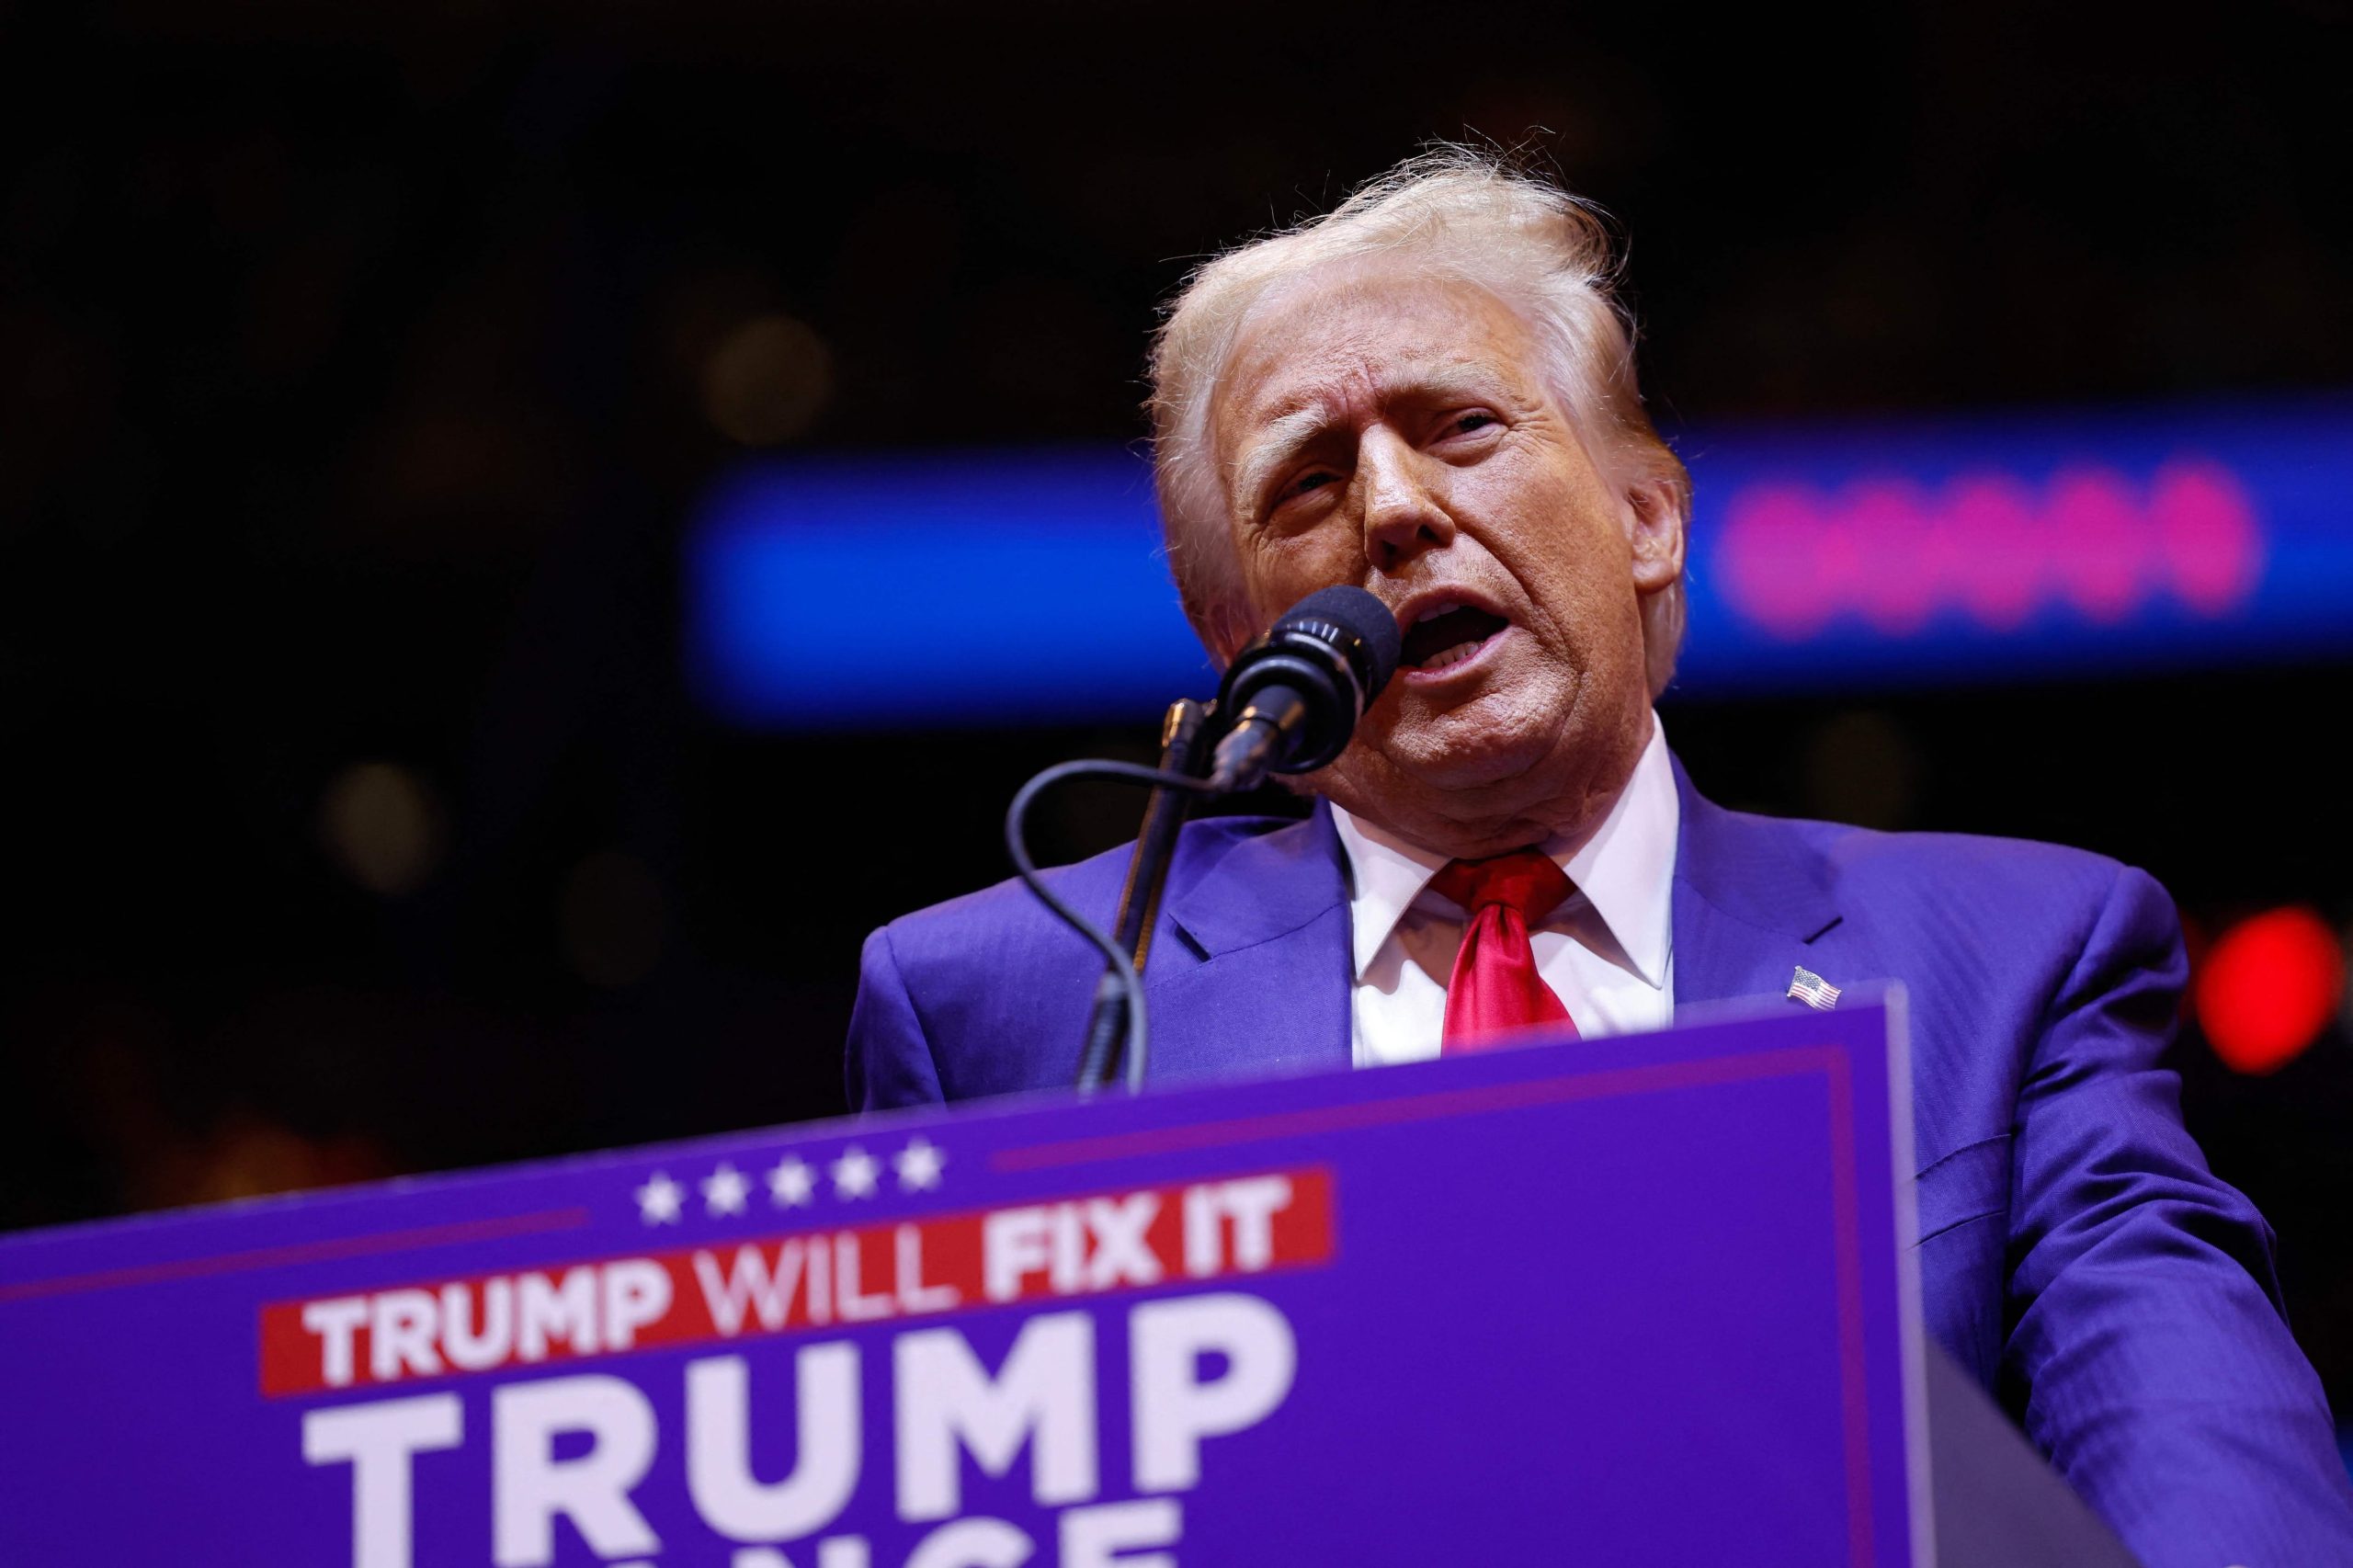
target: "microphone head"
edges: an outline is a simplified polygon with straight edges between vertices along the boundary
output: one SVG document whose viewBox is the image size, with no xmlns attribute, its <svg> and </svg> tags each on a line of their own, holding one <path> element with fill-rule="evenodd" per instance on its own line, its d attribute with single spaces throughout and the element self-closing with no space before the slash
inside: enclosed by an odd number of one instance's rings
<svg viewBox="0 0 2353 1568">
<path fill-rule="evenodd" d="M 1280 686 L 1305 699 L 1305 722 L 1287 736 L 1283 754 L 1272 770 L 1288 773 L 1306 772 L 1328 765 L 1343 752 L 1355 726 L 1393 675 L 1401 656 L 1402 636 L 1392 613 L 1366 589 L 1338 585 L 1312 594 L 1278 619 L 1268 632 L 1238 653 L 1226 671 L 1218 699 L 1219 720 L 1230 730 L 1257 694 Z"/>
<path fill-rule="evenodd" d="M 1349 664 L 1362 693 L 1357 717 L 1371 706 L 1394 673 L 1402 655 L 1402 633 L 1393 614 L 1374 595 L 1361 588 L 1344 585 L 1322 589 L 1305 597 L 1279 619 L 1269 636 L 1291 630 L 1322 639 L 1339 650 Z"/>
</svg>

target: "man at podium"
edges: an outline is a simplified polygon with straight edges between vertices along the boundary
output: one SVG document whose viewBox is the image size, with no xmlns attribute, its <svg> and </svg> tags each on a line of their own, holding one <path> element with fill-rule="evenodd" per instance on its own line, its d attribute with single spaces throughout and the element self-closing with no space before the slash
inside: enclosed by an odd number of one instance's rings
<svg viewBox="0 0 2353 1568">
<path fill-rule="evenodd" d="M 1314 805 L 1305 822 L 1228 818 L 1189 824 L 1179 840 L 1151 950 L 1152 1077 L 1170 1081 L 1396 1062 L 1472 1049 L 1530 1024 L 1592 1035 L 1666 1026 L 1680 1006 L 1743 997 L 1826 1008 L 1850 982 L 1899 980 L 1909 993 L 1923 1306 L 1928 1332 L 2004 1403 L 2078 1492 L 2151 1563 L 2353 1563 L 2353 1501 L 2317 1381 L 2282 1321 L 2267 1225 L 2244 1197 L 2212 1175 L 2179 1120 L 2176 1076 L 2159 1066 L 2186 971 L 2173 905 L 2148 875 L 2091 854 L 2040 845 L 1768 819 L 1721 810 L 1693 790 L 1653 712 L 1680 645 L 1688 479 L 1643 413 L 1604 230 L 1574 197 L 1465 153 L 1407 163 L 1304 227 L 1233 250 L 1196 274 L 1158 335 L 1152 360 L 1156 474 L 1170 559 L 1188 618 L 1221 664 L 1308 592 L 1341 583 L 1367 588 L 1396 614 L 1404 644 L 1399 670 L 1336 763 L 1300 780 Z M 1100 959 L 1011 882 L 893 922 L 868 940 L 847 1058 L 852 1103 L 868 1109 L 1069 1084 Z M 1063 897 L 1108 926 L 1126 863 L 1121 851 L 1052 874 Z"/>
</svg>

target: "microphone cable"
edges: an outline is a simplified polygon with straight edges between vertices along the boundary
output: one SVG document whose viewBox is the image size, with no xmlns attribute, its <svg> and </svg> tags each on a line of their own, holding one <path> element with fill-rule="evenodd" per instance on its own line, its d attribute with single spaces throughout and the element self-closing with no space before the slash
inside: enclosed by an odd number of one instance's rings
<svg viewBox="0 0 2353 1568">
<path fill-rule="evenodd" d="M 1402 633 L 1388 607 L 1365 588 L 1338 584 L 1312 593 L 1278 618 L 1267 632 L 1235 653 L 1225 672 L 1214 709 L 1228 732 L 1218 740 L 1207 779 L 1161 767 L 1102 759 L 1081 759 L 1047 767 L 1018 790 L 1006 813 L 1005 841 L 1019 877 L 1039 901 L 1105 956 L 1108 970 L 1098 982 L 1081 1061 L 1080 1088 L 1088 1093 L 1103 1077 L 1113 1032 L 1107 1020 L 1125 1012 L 1123 1071 L 1131 1093 L 1143 1085 L 1147 1033 L 1141 978 L 1128 951 L 1047 888 L 1027 849 L 1025 817 L 1040 793 L 1058 782 L 1083 778 L 1142 784 L 1196 795 L 1218 795 L 1256 785 L 1267 772 L 1308 773 L 1334 762 L 1347 746 L 1357 725 L 1391 678 L 1402 655 Z M 1150 908 L 1141 938 L 1150 939 Z M 1172 760 L 1165 733 L 1163 762 Z"/>
<path fill-rule="evenodd" d="M 1126 782 L 1207 795 L 1222 792 L 1211 780 L 1143 765 L 1106 759 L 1080 759 L 1051 766 L 1029 778 L 1014 796 L 1006 815 L 1006 846 L 1022 882 L 1043 905 L 1096 948 L 1105 958 L 1108 969 L 1097 983 L 1096 1016 L 1102 1016 L 1102 1005 L 1116 996 L 1124 1001 L 1122 1070 L 1129 1092 L 1140 1092 L 1144 1081 L 1147 1044 L 1144 999 L 1140 976 L 1131 958 L 1111 937 L 1047 887 L 1026 846 L 1026 818 L 1033 803 L 1047 790 L 1061 782 L 1084 778 Z M 1100 1077 L 1101 1055 L 1110 1042 L 1090 1036 L 1083 1054 L 1080 1074 L 1081 1092 L 1088 1092 Z"/>
</svg>

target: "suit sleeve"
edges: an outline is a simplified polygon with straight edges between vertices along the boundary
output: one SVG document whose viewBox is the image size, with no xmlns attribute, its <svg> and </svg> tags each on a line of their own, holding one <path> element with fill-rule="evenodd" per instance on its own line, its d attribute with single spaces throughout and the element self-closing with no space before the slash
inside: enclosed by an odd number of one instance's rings
<svg viewBox="0 0 2353 1568">
<path fill-rule="evenodd" d="M 2019 1096 L 2004 1391 L 2034 1440 L 2150 1568 L 2353 1563 L 2353 1499 L 2319 1382 L 2283 1320 L 2268 1226 L 2244 1196 L 2213 1176 L 2179 1119 L 2177 1075 L 2157 1064 L 2170 1036 L 2186 967 L 2172 903 L 2146 874 L 2124 869 L 2110 888 L 2075 964 L 2054 995 Z"/>
<path fill-rule="evenodd" d="M 862 950 L 860 980 L 845 1051 L 847 1100 L 853 1111 L 867 1112 L 899 1107 L 942 1103 L 944 1096 L 929 1044 L 893 951 L 888 926 L 871 932 Z"/>
</svg>

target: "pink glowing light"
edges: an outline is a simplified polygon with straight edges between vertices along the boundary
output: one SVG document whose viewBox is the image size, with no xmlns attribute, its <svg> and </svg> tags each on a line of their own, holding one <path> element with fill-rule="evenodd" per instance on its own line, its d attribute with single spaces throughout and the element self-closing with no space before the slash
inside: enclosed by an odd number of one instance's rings
<svg viewBox="0 0 2353 1568">
<path fill-rule="evenodd" d="M 2047 566 L 2031 494 L 2025 485 L 2006 474 L 1962 477 L 1948 487 L 1945 496 L 1954 599 L 1965 613 L 1980 624 L 1995 631 L 2013 630 L 2027 619 L 2043 594 Z"/>
<path fill-rule="evenodd" d="M 1797 486 L 1757 485 L 1737 492 L 1716 551 L 1716 566 L 1741 613 L 1778 636 L 1796 642 L 1820 631 L 1837 606 L 1819 574 L 1825 510 L 1811 492 Z"/>
<path fill-rule="evenodd" d="M 2051 535 L 2056 567 L 2053 584 L 2088 619 L 2107 625 L 2125 620 L 2138 606 L 2154 575 L 2143 569 L 2154 541 L 2153 531 L 2143 519 L 2134 492 L 2121 475 L 2105 468 L 2077 467 L 2056 475 L 2049 489 L 2043 521 Z"/>
<path fill-rule="evenodd" d="M 1839 574 L 1843 601 L 1855 605 L 1876 629 L 1891 636 L 1909 636 L 1927 625 L 1939 599 L 1943 551 L 1937 544 L 1947 533 L 1943 518 L 1918 485 L 1905 480 L 1860 482 L 1850 491 L 1843 524 L 1836 532 L 1852 552 Z"/>
<path fill-rule="evenodd" d="M 2202 460 L 2176 460 L 2159 470 L 2154 482 L 2151 509 L 2160 543 L 2159 555 L 2170 572 L 2170 587 L 2183 602 L 2209 617 L 2224 613 L 2250 597 L 2259 580 L 2264 562 L 2264 540 L 2251 502 L 2234 476 L 2220 463 Z"/>
<path fill-rule="evenodd" d="M 2262 528 L 2247 493 L 2228 470 L 2210 460 L 2185 456 L 2167 462 L 2144 484 L 2109 466 L 2078 463 L 2037 488 L 1998 472 L 1965 472 L 1933 489 L 1897 475 L 1867 476 L 1829 494 L 1803 485 L 1760 483 L 1733 494 L 1711 562 L 1728 599 L 1742 616 L 1783 641 L 1803 640 L 1842 616 L 1854 616 L 1891 638 L 1915 635 L 1940 613 L 1956 612 L 1988 631 L 2013 631 L 2039 611 L 2057 605 L 2097 624 L 2117 625 L 2167 594 L 2200 616 L 2218 618 L 2242 608 L 2257 587 L 2266 556 Z"/>
</svg>

